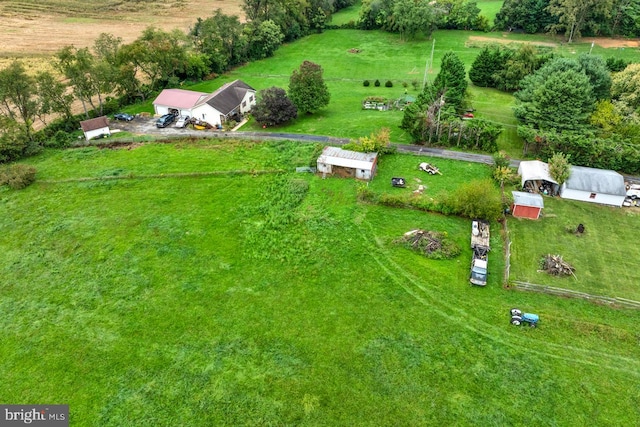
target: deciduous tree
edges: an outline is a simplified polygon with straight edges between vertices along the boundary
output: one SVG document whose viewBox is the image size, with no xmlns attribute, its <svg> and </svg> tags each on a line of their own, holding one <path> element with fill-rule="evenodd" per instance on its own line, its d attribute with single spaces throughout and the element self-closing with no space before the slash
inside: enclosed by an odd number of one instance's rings
<svg viewBox="0 0 640 427">
<path fill-rule="evenodd" d="M 276 87 L 272 87 L 261 91 L 260 90 L 257 101 L 251 112 L 256 121 L 267 126 L 276 126 L 292 120 L 297 117 L 297 108 L 288 97 L 284 89 Z"/>
<path fill-rule="evenodd" d="M 553 34 L 560 31 L 564 31 L 568 41 L 570 43 L 577 37 L 581 37 L 581 32 L 585 26 L 598 26 L 590 19 L 595 15 L 600 15 L 604 17 L 610 17 L 613 4 L 613 0 L 550 0 L 549 5 L 546 9 L 549 13 L 557 18 L 558 22 L 549 26 L 549 30 Z"/>
<path fill-rule="evenodd" d="M 36 99 L 34 78 L 27 74 L 23 65 L 18 61 L 14 61 L 4 69 L 0 70 L 0 115 L 6 119 L 4 121 L 6 126 L 10 126 L 12 121 L 17 126 L 28 141 L 33 141 L 32 125 L 38 112 L 38 103 Z"/>
<path fill-rule="evenodd" d="M 566 155 L 562 152 L 554 153 L 552 157 L 548 159 L 549 175 L 561 186 L 569 178 L 571 166 L 569 162 L 570 155 Z"/>
<path fill-rule="evenodd" d="M 70 120 L 73 115 L 71 109 L 71 105 L 73 101 L 73 95 L 67 91 L 67 86 L 49 72 L 41 72 L 36 75 L 35 80 L 39 101 L 38 116 L 42 122 L 46 124 L 47 116 L 56 113 L 62 115 L 63 120 Z"/>
<path fill-rule="evenodd" d="M 294 70 L 290 78 L 289 87 L 289 96 L 298 109 L 302 113 L 313 113 L 329 104 L 330 98 L 330 94 L 322 76 L 323 70 L 321 66 L 310 61 L 306 60 L 300 65 L 299 70 Z"/>
</svg>

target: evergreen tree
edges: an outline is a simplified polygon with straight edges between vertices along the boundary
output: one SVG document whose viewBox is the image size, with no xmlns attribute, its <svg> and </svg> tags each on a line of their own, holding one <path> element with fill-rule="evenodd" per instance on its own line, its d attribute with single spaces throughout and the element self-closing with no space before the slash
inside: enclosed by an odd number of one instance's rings
<svg viewBox="0 0 640 427">
<path fill-rule="evenodd" d="M 298 109 L 302 113 L 313 113 L 329 104 L 330 98 L 330 94 L 322 76 L 323 71 L 321 66 L 310 61 L 305 60 L 300 66 L 298 70 L 294 70 L 290 78 L 289 87 L 289 96 Z"/>
<path fill-rule="evenodd" d="M 499 48 L 494 48 L 484 47 L 472 64 L 469 73 L 469 78 L 473 83 L 474 85 L 482 87 L 496 87 L 496 82 L 495 77 L 496 73 L 503 69 L 506 61 L 506 57 Z"/>
<path fill-rule="evenodd" d="M 439 91 L 444 92 L 444 97 L 448 107 L 452 107 L 457 110 L 461 110 L 468 85 L 464 64 L 454 52 L 447 52 L 442 58 L 440 71 L 434 81 L 434 87 Z"/>
</svg>

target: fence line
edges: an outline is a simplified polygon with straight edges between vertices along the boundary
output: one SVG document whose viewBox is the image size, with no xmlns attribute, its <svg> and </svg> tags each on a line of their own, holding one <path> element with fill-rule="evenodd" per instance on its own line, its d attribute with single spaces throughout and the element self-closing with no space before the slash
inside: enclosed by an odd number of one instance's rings
<svg viewBox="0 0 640 427">
<path fill-rule="evenodd" d="M 503 285 L 507 286 L 509 284 L 510 272 L 510 254 L 511 240 L 510 240 L 506 216 L 503 222 L 503 226 L 505 238 L 505 270 L 503 280 Z"/>
<path fill-rule="evenodd" d="M 623 298 L 594 295 L 583 292 L 549 286 L 517 281 L 513 281 L 510 286 L 517 289 L 522 290 L 542 293 L 572 298 L 578 298 L 611 305 L 620 306 L 625 308 L 640 309 L 640 301 L 636 301 Z"/>
</svg>

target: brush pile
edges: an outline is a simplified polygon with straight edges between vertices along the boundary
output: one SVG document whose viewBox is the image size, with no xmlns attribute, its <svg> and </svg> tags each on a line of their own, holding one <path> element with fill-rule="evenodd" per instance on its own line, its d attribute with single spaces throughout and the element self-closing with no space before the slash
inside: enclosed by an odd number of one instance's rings
<svg viewBox="0 0 640 427">
<path fill-rule="evenodd" d="M 561 255 L 555 255 L 549 254 L 542 257 L 541 264 L 542 270 L 552 275 L 557 276 L 564 276 L 575 275 L 575 268 L 568 263 L 564 261 Z"/>
<path fill-rule="evenodd" d="M 459 247 L 448 238 L 446 233 L 417 229 L 405 233 L 401 238 L 396 241 L 406 247 L 433 259 L 447 259 L 457 256 L 460 252 Z"/>
</svg>

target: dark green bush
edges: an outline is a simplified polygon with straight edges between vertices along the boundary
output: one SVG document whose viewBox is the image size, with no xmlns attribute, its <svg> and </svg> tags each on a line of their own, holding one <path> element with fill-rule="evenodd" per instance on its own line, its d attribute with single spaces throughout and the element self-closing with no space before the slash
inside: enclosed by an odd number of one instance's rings
<svg viewBox="0 0 640 427">
<path fill-rule="evenodd" d="M 393 84 L 391 80 L 387 80 L 385 84 L 385 87 L 393 87 Z"/>
<path fill-rule="evenodd" d="M 364 80 L 363 85 L 363 86 L 367 87 L 370 86 L 370 81 L 368 80 Z"/>
<path fill-rule="evenodd" d="M 374 86 L 379 87 L 381 84 L 379 80 L 377 78 L 374 83 Z"/>
<path fill-rule="evenodd" d="M 35 181 L 36 170 L 33 166 L 21 164 L 11 164 L 3 167 L 0 171 L 0 186 L 7 185 L 13 189 L 19 190 L 27 187 Z"/>
</svg>

